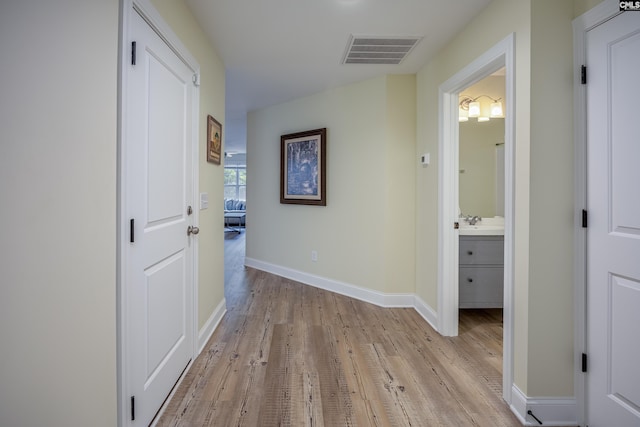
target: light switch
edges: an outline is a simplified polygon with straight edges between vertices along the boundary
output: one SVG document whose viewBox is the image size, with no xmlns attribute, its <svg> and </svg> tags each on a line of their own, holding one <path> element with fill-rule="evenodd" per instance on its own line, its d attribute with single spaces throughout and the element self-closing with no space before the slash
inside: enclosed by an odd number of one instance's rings
<svg viewBox="0 0 640 427">
<path fill-rule="evenodd" d="M 203 210 L 208 208 L 208 193 L 200 193 L 200 210 Z"/>
</svg>

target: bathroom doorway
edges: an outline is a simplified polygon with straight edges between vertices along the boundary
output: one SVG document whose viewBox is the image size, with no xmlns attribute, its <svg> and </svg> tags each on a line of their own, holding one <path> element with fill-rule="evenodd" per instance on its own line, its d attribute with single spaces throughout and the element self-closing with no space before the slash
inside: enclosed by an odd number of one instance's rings
<svg viewBox="0 0 640 427">
<path fill-rule="evenodd" d="M 504 226 L 504 243 L 493 243 L 493 246 L 502 246 L 504 259 L 503 274 L 504 287 L 502 292 L 503 306 L 502 369 L 502 396 L 509 404 L 511 400 L 511 391 L 513 383 L 513 284 L 513 222 L 514 200 L 513 190 L 514 178 L 514 66 L 515 62 L 514 49 L 514 35 L 512 34 L 497 44 L 461 70 L 440 86 L 439 193 L 439 232 L 438 236 L 439 254 L 438 283 L 438 330 L 444 335 L 457 337 L 459 324 L 459 277 L 460 257 L 459 246 L 460 210 L 465 209 L 459 205 L 460 179 L 460 130 L 459 121 L 460 95 L 465 95 L 465 90 L 504 68 L 504 82 L 505 90 L 502 102 L 504 118 L 504 170 Z M 473 217 L 482 215 L 468 212 Z"/>
<path fill-rule="evenodd" d="M 463 342 L 473 342 L 476 350 L 484 356 L 478 361 L 478 368 L 490 389 L 500 397 L 502 390 L 504 264 L 504 199 L 505 71 L 504 67 L 461 91 L 459 95 L 460 104 L 459 115 L 458 152 L 459 174 L 458 208 L 459 235 L 458 334 Z"/>
</svg>

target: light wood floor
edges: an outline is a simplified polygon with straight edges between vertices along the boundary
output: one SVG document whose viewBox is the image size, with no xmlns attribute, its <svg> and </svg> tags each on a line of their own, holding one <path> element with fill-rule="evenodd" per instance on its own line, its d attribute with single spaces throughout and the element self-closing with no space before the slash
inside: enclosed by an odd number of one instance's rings
<svg viewBox="0 0 640 427">
<path fill-rule="evenodd" d="M 226 233 L 226 285 L 227 313 L 202 354 L 197 358 L 158 422 L 159 426 L 486 426 L 520 426 L 518 421 L 501 398 L 502 327 L 500 310 L 464 310 L 460 320 L 460 336 L 453 338 L 440 337 L 413 309 L 386 309 L 242 266 L 245 234 Z"/>
</svg>

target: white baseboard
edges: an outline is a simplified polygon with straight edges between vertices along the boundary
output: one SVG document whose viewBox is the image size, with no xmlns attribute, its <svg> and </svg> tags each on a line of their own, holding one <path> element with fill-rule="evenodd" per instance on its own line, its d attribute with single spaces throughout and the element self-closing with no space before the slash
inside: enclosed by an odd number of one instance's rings
<svg viewBox="0 0 640 427">
<path fill-rule="evenodd" d="M 563 397 L 553 398 L 554 397 L 534 398 L 528 397 L 514 384 L 512 387 L 512 396 L 511 409 L 523 425 L 528 426 L 578 426 L 576 399 Z M 543 424 L 539 424 L 527 411 L 531 411 Z"/>
<path fill-rule="evenodd" d="M 434 330 L 438 331 L 437 325 L 438 323 L 437 317 L 437 313 L 425 302 L 418 296 L 414 294 L 414 302 L 413 306 L 418 313 L 425 319 Z"/>
<path fill-rule="evenodd" d="M 383 307 L 414 307 L 414 294 L 390 294 L 363 288 L 353 285 L 318 276 L 284 267 L 246 257 L 245 260 L 245 266 L 257 269 L 296 281 L 363 301 Z"/>
<path fill-rule="evenodd" d="M 222 300 L 214 310 L 209 318 L 199 332 L 198 341 L 198 355 L 203 351 L 204 347 L 208 341 L 219 324 L 223 317 L 226 312 L 226 299 L 223 298 Z"/>
</svg>

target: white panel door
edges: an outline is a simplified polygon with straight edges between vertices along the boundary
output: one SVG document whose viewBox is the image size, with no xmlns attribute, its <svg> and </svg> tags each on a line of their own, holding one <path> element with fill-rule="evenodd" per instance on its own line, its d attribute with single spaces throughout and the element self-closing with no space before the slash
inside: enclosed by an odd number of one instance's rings
<svg viewBox="0 0 640 427">
<path fill-rule="evenodd" d="M 587 232 L 587 344 L 589 359 L 587 379 L 587 414 L 589 427 L 640 427 L 640 139 L 638 105 L 640 98 L 640 12 L 625 12 L 587 32 L 587 100 L 588 202 L 589 222 Z"/>
<path fill-rule="evenodd" d="M 130 37 L 136 44 L 135 65 L 128 66 L 126 92 L 127 121 L 125 148 L 126 168 L 125 172 L 127 216 L 134 220 L 134 242 L 128 244 L 126 251 L 126 326 L 125 324 L 128 389 L 135 400 L 135 419 L 130 424 L 148 426 L 193 356 L 193 235 L 186 234 L 190 221 L 188 206 L 192 206 L 192 102 L 195 90 L 192 83 L 193 73 L 144 20 L 135 11 L 131 16 Z"/>
</svg>

